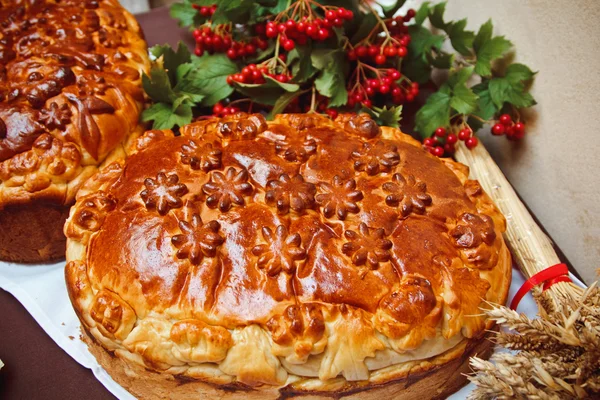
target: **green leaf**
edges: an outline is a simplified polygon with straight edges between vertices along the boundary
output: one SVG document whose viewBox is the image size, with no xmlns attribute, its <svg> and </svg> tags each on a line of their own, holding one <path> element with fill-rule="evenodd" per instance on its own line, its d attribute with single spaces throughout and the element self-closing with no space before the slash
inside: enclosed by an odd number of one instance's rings
<svg viewBox="0 0 600 400">
<path fill-rule="evenodd" d="M 226 55 L 222 54 L 208 55 L 208 54 L 195 60 L 193 69 L 188 72 L 183 79 L 187 81 L 192 82 L 193 86 L 199 88 L 201 92 L 206 96 L 202 101 L 202 105 L 211 106 L 230 95 L 234 89 L 226 82 L 227 76 L 237 72 L 237 65 L 230 60 Z"/>
<path fill-rule="evenodd" d="M 292 92 L 288 92 L 279 97 L 275 103 L 270 113 L 268 114 L 267 119 L 271 120 L 278 114 L 282 113 L 293 100 L 303 94 L 308 92 L 311 89 L 306 89 L 308 90 Z"/>
<path fill-rule="evenodd" d="M 454 89 L 456 87 L 460 85 L 465 85 L 466 83 L 473 74 L 474 68 L 471 66 L 465 67 L 457 69 L 451 72 L 448 78 L 447 83 L 450 87 Z"/>
<path fill-rule="evenodd" d="M 215 12 L 211 18 L 211 23 L 215 25 L 232 23 L 237 24 L 247 24 L 253 20 L 251 13 L 254 5 L 254 0 L 228 0 L 226 1 L 220 1 Z"/>
<path fill-rule="evenodd" d="M 425 20 L 428 16 L 430 11 L 430 2 L 426 1 L 424 2 L 423 2 L 419 9 L 416 13 L 414 20 L 417 25 L 422 25 Z"/>
<path fill-rule="evenodd" d="M 519 108 L 526 108 L 535 105 L 536 103 L 531 94 L 527 92 L 526 88 L 522 82 L 511 82 L 507 77 L 502 77 L 500 78 L 494 78 L 489 81 L 489 90 L 491 98 L 496 107 L 500 109 L 505 103 L 509 103 Z"/>
<path fill-rule="evenodd" d="M 492 100 L 489 90 L 489 83 L 490 82 L 486 81 L 472 87 L 473 92 L 478 96 L 478 108 L 475 114 L 476 115 L 485 120 L 489 120 L 493 118 L 500 109 L 496 106 Z"/>
<path fill-rule="evenodd" d="M 466 83 L 473 74 L 474 67 L 466 67 L 455 70 L 451 73 L 447 81 L 446 85 L 451 89 L 452 97 L 449 105 L 460 114 L 470 114 L 477 110 L 477 96 L 471 89 L 466 86 Z"/>
<path fill-rule="evenodd" d="M 267 83 L 271 82 L 276 85 L 288 92 L 294 92 L 299 90 L 299 85 L 294 83 L 284 83 L 280 82 L 273 78 L 269 76 L 265 76 L 265 81 L 266 79 Z"/>
<path fill-rule="evenodd" d="M 444 52 L 440 52 L 435 57 L 430 53 L 427 58 L 430 64 L 439 69 L 449 69 L 453 66 L 455 58 L 455 54 L 449 54 Z"/>
<path fill-rule="evenodd" d="M 312 66 L 311 55 L 311 48 L 310 44 L 302 46 L 298 46 L 290 52 L 288 54 L 288 65 L 291 65 L 291 69 L 294 83 L 302 83 L 311 78 L 318 71 Z"/>
<path fill-rule="evenodd" d="M 374 14 L 370 13 L 366 14 L 361 14 L 361 19 L 360 24 L 358 28 L 354 34 L 351 39 L 351 43 L 355 44 L 367 37 L 367 36 L 372 30 L 378 22 Z"/>
<path fill-rule="evenodd" d="M 175 85 L 177 81 L 177 70 L 180 65 L 191 62 L 191 54 L 187 46 L 180 41 L 178 44 L 177 51 L 175 51 L 168 45 L 159 45 L 153 46 L 150 50 L 151 54 L 158 59 L 162 57 L 163 68 L 166 70 L 172 85 Z"/>
<path fill-rule="evenodd" d="M 451 107 L 461 114 L 470 114 L 476 111 L 478 98 L 476 94 L 469 88 L 464 85 L 460 85 L 453 89 L 453 95 L 450 104 Z"/>
<path fill-rule="evenodd" d="M 200 24 L 201 17 L 197 10 L 193 8 L 190 2 L 187 0 L 182 3 L 176 3 L 171 6 L 170 11 L 170 16 L 175 19 L 179 19 L 179 25 L 182 27 L 192 26 L 196 26 Z"/>
<path fill-rule="evenodd" d="M 187 79 L 183 79 L 175 86 L 174 90 L 178 96 L 185 96 L 194 103 L 199 103 L 206 97 L 205 92 L 203 87 L 198 85 L 198 82 Z"/>
<path fill-rule="evenodd" d="M 188 102 L 183 102 L 174 108 L 171 104 L 161 103 L 156 103 L 142 113 L 142 121 L 146 122 L 153 121 L 153 129 L 170 129 L 176 126 L 182 126 L 190 123 L 193 116 L 192 107 Z"/>
<path fill-rule="evenodd" d="M 455 50 L 464 56 L 468 56 L 472 54 L 471 49 L 475 36 L 474 32 L 465 30 L 467 22 L 466 18 L 462 20 L 449 24 L 446 31 L 450 39 L 452 45 Z"/>
<path fill-rule="evenodd" d="M 534 75 L 530 68 L 522 64 L 516 63 L 509 66 L 506 71 L 505 76 L 510 82 L 514 83 L 528 81 L 532 79 Z"/>
<path fill-rule="evenodd" d="M 411 37 L 411 41 L 409 45 L 409 53 L 412 52 L 418 55 L 426 55 L 433 49 L 440 50 L 445 40 L 444 36 L 440 35 L 434 35 L 430 30 L 418 25 L 409 26 L 409 33 Z"/>
<path fill-rule="evenodd" d="M 325 52 L 319 51 L 312 52 L 311 60 L 314 67 L 322 70 L 315 81 L 315 86 L 320 94 L 329 98 L 329 107 L 335 107 L 345 105 L 347 102 L 348 95 L 346 87 L 345 77 L 348 66 L 344 51 L 340 50 L 330 50 Z"/>
<path fill-rule="evenodd" d="M 383 5 L 381 6 L 383 11 L 383 13 L 386 18 L 390 18 L 394 16 L 399 9 L 405 4 L 406 0 L 398 0 L 393 3 L 394 4 L 388 5 Z"/>
<path fill-rule="evenodd" d="M 402 66 L 401 70 L 403 74 L 413 81 L 423 84 L 429 81 L 430 79 L 432 69 L 429 63 L 422 57 L 411 50 L 409 50 L 408 56 L 402 60 Z"/>
<path fill-rule="evenodd" d="M 473 47 L 476 53 L 480 50 L 483 44 L 488 41 L 492 38 L 493 26 L 491 19 L 485 23 L 481 26 L 477 34 L 474 39 L 473 43 Z"/>
<path fill-rule="evenodd" d="M 415 128 L 420 133 L 423 138 L 429 137 L 438 127 L 445 127 L 449 125 L 450 121 L 451 101 L 451 97 L 447 89 L 442 88 L 438 91 L 431 95 L 421 109 L 417 113 L 415 119 Z"/>
<path fill-rule="evenodd" d="M 384 105 L 383 109 L 377 109 L 377 116 L 376 121 L 379 125 L 392 127 L 399 128 L 399 123 L 401 119 L 402 110 L 402 106 L 393 106 L 389 108 Z"/>
<path fill-rule="evenodd" d="M 477 61 L 475 67 L 475 72 L 483 77 L 491 76 L 492 71 L 491 67 L 492 61 L 501 57 L 512 48 L 512 43 L 502 36 L 497 36 L 482 43 L 476 53 L 477 57 Z"/>
<path fill-rule="evenodd" d="M 156 102 L 171 103 L 175 100 L 177 96 L 173 90 L 167 72 L 163 69 L 155 66 L 151 68 L 149 76 L 144 73 L 142 79 L 143 88 L 151 99 Z"/>
<path fill-rule="evenodd" d="M 254 101 L 260 104 L 269 105 L 275 105 L 278 100 L 287 93 L 293 93 L 299 91 L 299 86 L 295 84 L 285 83 L 281 83 L 268 76 L 265 76 L 266 83 L 262 84 L 245 84 L 236 82 L 236 89 L 245 96 L 249 97 Z"/>
<path fill-rule="evenodd" d="M 431 10 L 429 14 L 429 19 L 432 25 L 437 28 L 444 30 L 446 29 L 446 25 L 443 18 L 445 12 L 446 2 L 442 2 L 435 5 Z"/>
</svg>

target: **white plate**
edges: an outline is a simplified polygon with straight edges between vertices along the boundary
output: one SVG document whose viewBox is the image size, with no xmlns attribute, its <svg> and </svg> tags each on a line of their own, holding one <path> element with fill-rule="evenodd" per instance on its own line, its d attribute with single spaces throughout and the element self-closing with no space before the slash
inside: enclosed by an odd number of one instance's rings
<svg viewBox="0 0 600 400">
<path fill-rule="evenodd" d="M 66 352 L 77 362 L 83 366 L 92 370 L 95 376 L 113 395 L 122 400 L 130 400 L 135 398 L 112 379 L 97 362 L 89 352 L 86 345 L 80 340 L 79 320 L 73 310 L 68 296 L 64 279 L 64 262 L 32 266 L 0 262 L 0 287 L 15 296 L 34 318 L 46 333 Z M 523 299 L 518 310 L 525 313 L 530 317 L 536 317 L 537 307 L 529 293 Z M 509 301 L 524 282 L 524 278 L 518 270 L 513 269 L 513 279 L 510 290 Z M 449 398 L 455 400 L 466 398 L 474 385 L 468 385 Z M 571 276 L 574 282 L 583 286 L 575 277 Z"/>
</svg>

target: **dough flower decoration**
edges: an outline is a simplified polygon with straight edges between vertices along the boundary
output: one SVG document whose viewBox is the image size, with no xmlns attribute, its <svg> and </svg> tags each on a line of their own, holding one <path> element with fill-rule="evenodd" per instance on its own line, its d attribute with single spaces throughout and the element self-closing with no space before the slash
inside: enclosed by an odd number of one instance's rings
<svg viewBox="0 0 600 400">
<path fill-rule="evenodd" d="M 378 268 L 379 264 L 390 260 L 391 256 L 391 250 L 393 243 L 387 239 L 383 228 L 370 228 L 364 223 L 360 223 L 358 227 L 358 232 L 351 230 L 345 230 L 344 235 L 348 241 L 342 245 L 342 252 L 351 258 L 353 264 L 358 267 L 367 266 L 370 270 L 374 270 Z"/>
<path fill-rule="evenodd" d="M 266 186 L 265 200 L 268 205 L 276 206 L 279 214 L 287 214 L 291 208 L 295 212 L 300 213 L 304 212 L 307 208 L 312 208 L 314 204 L 314 198 L 316 191 L 316 187 L 313 183 L 306 182 L 302 176 L 298 174 L 290 178 L 289 174 L 281 174 L 278 179 L 269 181 Z"/>
<path fill-rule="evenodd" d="M 351 156 L 354 161 L 354 167 L 356 171 L 365 171 L 369 176 L 376 175 L 381 171 L 389 172 L 393 166 L 398 165 L 400 161 L 400 157 L 397 150 L 397 146 L 382 141 L 378 141 L 374 144 L 367 142 L 363 143 L 362 148 L 356 150 L 351 153 Z"/>
<path fill-rule="evenodd" d="M 457 247 L 468 248 L 474 248 L 484 243 L 488 245 L 492 245 L 496 238 L 493 220 L 489 216 L 482 214 L 478 215 L 470 213 L 463 213 L 460 217 L 456 227 L 450 231 L 450 235 L 454 243 Z"/>
<path fill-rule="evenodd" d="M 243 168 L 239 169 L 230 166 L 224 174 L 218 171 L 213 171 L 209 182 L 203 185 L 202 190 L 207 196 L 206 203 L 209 208 L 217 208 L 222 212 L 226 212 L 230 210 L 233 204 L 241 206 L 245 204 L 244 197 L 253 193 L 253 186 L 248 182 L 249 176 L 247 170 Z"/>
<path fill-rule="evenodd" d="M 101 191 L 97 192 L 97 193 L 87 196 L 80 207 L 75 214 L 74 219 L 77 226 L 89 231 L 97 231 L 102 224 L 107 213 L 116 207 L 117 201 L 111 194 Z"/>
<path fill-rule="evenodd" d="M 317 148 L 317 144 L 315 140 L 311 138 L 294 135 L 290 135 L 284 139 L 275 142 L 275 149 L 278 155 L 284 159 L 291 162 L 306 162 L 310 156 L 316 152 Z"/>
<path fill-rule="evenodd" d="M 417 181 L 413 175 L 404 176 L 396 172 L 392 177 L 392 181 L 384 183 L 382 187 L 384 192 L 388 193 L 385 199 L 386 204 L 391 207 L 399 207 L 402 217 L 406 217 L 412 213 L 424 214 L 427 206 L 432 205 L 432 198 L 427 192 L 427 187 L 425 183 Z"/>
<path fill-rule="evenodd" d="M 224 238 L 219 234 L 220 224 L 214 220 L 204 223 L 198 213 L 193 213 L 188 220 L 183 220 L 179 221 L 179 228 L 182 233 L 171 237 L 172 244 L 178 249 L 176 255 L 178 259 L 188 259 L 192 264 L 197 265 L 206 257 L 215 257 L 218 246 L 224 242 Z"/>
<path fill-rule="evenodd" d="M 317 194 L 315 198 L 317 204 L 323 207 L 323 213 L 326 218 L 330 218 L 336 215 L 339 220 L 345 220 L 349 212 L 357 214 L 360 210 L 358 202 L 363 199 L 363 193 L 357 189 L 356 181 L 354 179 L 344 180 L 338 174 L 333 178 L 331 183 L 319 182 L 319 189 L 321 193 Z"/>
<path fill-rule="evenodd" d="M 180 154 L 182 163 L 188 165 L 195 170 L 201 170 L 205 172 L 208 172 L 212 170 L 221 168 L 222 151 L 216 143 L 207 143 L 200 145 L 194 140 L 190 140 L 187 144 L 182 145 Z"/>
<path fill-rule="evenodd" d="M 70 109 L 68 104 L 64 103 L 60 105 L 54 101 L 49 104 L 49 106 L 41 110 L 39 118 L 39 121 L 46 126 L 47 129 L 51 130 L 58 129 L 63 130 L 71 121 L 72 113 Z"/>
<path fill-rule="evenodd" d="M 144 183 L 145 189 L 139 194 L 148 209 L 156 209 L 160 215 L 166 215 L 170 209 L 179 208 L 183 205 L 182 196 L 188 192 L 187 185 L 179 183 L 179 177 L 174 173 L 167 176 L 164 172 L 159 172 L 156 178 L 145 178 Z"/>
<path fill-rule="evenodd" d="M 268 276 L 274 277 L 283 271 L 289 274 L 293 273 L 296 268 L 296 262 L 305 259 L 307 255 L 306 250 L 302 247 L 301 236 L 297 233 L 289 234 L 288 229 L 283 225 L 278 225 L 274 233 L 270 227 L 263 227 L 261 231 L 262 237 L 265 242 L 252 248 L 252 254 L 258 257 L 257 264 L 258 268 L 264 269 Z"/>
</svg>

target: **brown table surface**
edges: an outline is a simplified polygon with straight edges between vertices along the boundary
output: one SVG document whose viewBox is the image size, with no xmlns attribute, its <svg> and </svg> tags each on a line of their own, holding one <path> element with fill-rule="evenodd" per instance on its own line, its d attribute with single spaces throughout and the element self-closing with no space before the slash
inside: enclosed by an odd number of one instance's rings
<svg viewBox="0 0 600 400">
<path fill-rule="evenodd" d="M 39 326 L 20 303 L 7 292 L 0 290 L 0 357 L 6 365 L 0 372 L 0 399 L 59 399 L 63 400 L 76 399 L 94 400 L 115 398 L 96 380 L 91 371 L 81 366 L 53 342 Z M 180 39 L 189 44 L 194 43 L 191 35 L 186 31 L 179 28 L 174 20 L 170 18 L 166 8 L 160 8 L 137 16 L 145 34 L 149 46 L 168 43 L 175 46 Z M 562 253 L 557 249 L 562 259 Z M 577 273 L 571 268 L 571 272 Z"/>
</svg>

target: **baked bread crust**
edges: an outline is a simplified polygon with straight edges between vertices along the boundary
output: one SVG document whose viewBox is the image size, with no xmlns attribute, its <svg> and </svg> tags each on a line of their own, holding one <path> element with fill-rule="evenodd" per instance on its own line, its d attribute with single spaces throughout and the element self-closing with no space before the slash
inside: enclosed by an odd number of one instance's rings
<svg viewBox="0 0 600 400">
<path fill-rule="evenodd" d="M 144 130 L 138 123 L 144 100 L 140 77 L 149 67 L 146 45 L 137 22 L 116 0 L 33 0 L 0 0 L 0 220 L 10 220 L 8 208 L 23 206 L 20 219 L 13 222 L 0 237 L 0 259 L 24 262 L 48 261 L 64 257 L 65 241 L 58 223 L 47 226 L 43 235 L 39 231 L 39 221 L 35 220 L 42 209 L 72 205 L 77 191 L 83 182 L 108 162 L 123 158 L 133 142 Z M 27 237 L 47 237 L 50 242 L 27 241 Z M 13 230 L 20 236 L 10 237 Z"/>
<path fill-rule="evenodd" d="M 268 124 L 262 116 L 240 114 L 226 118 L 205 120 L 183 127 L 178 138 L 169 131 L 149 131 L 137 141 L 137 151 L 125 163 L 113 163 L 93 178 L 80 191 L 64 230 L 68 238 L 66 280 L 73 306 L 93 340 L 122 363 L 155 371 L 168 379 L 190 379 L 222 390 L 245 389 L 279 396 L 286 391 L 338 395 L 369 389 L 435 370 L 446 371 L 443 367 L 476 345 L 491 326 L 479 310 L 488 302 L 505 303 L 511 276 L 511 258 L 502 236 L 506 222 L 476 181 L 467 180 L 468 168 L 450 160 L 439 160 L 423 150 L 418 142 L 394 128 L 379 128 L 367 115 L 341 115 L 334 121 L 315 115 L 281 115 Z M 117 375 L 120 368 L 107 361 L 102 364 Z"/>
</svg>

